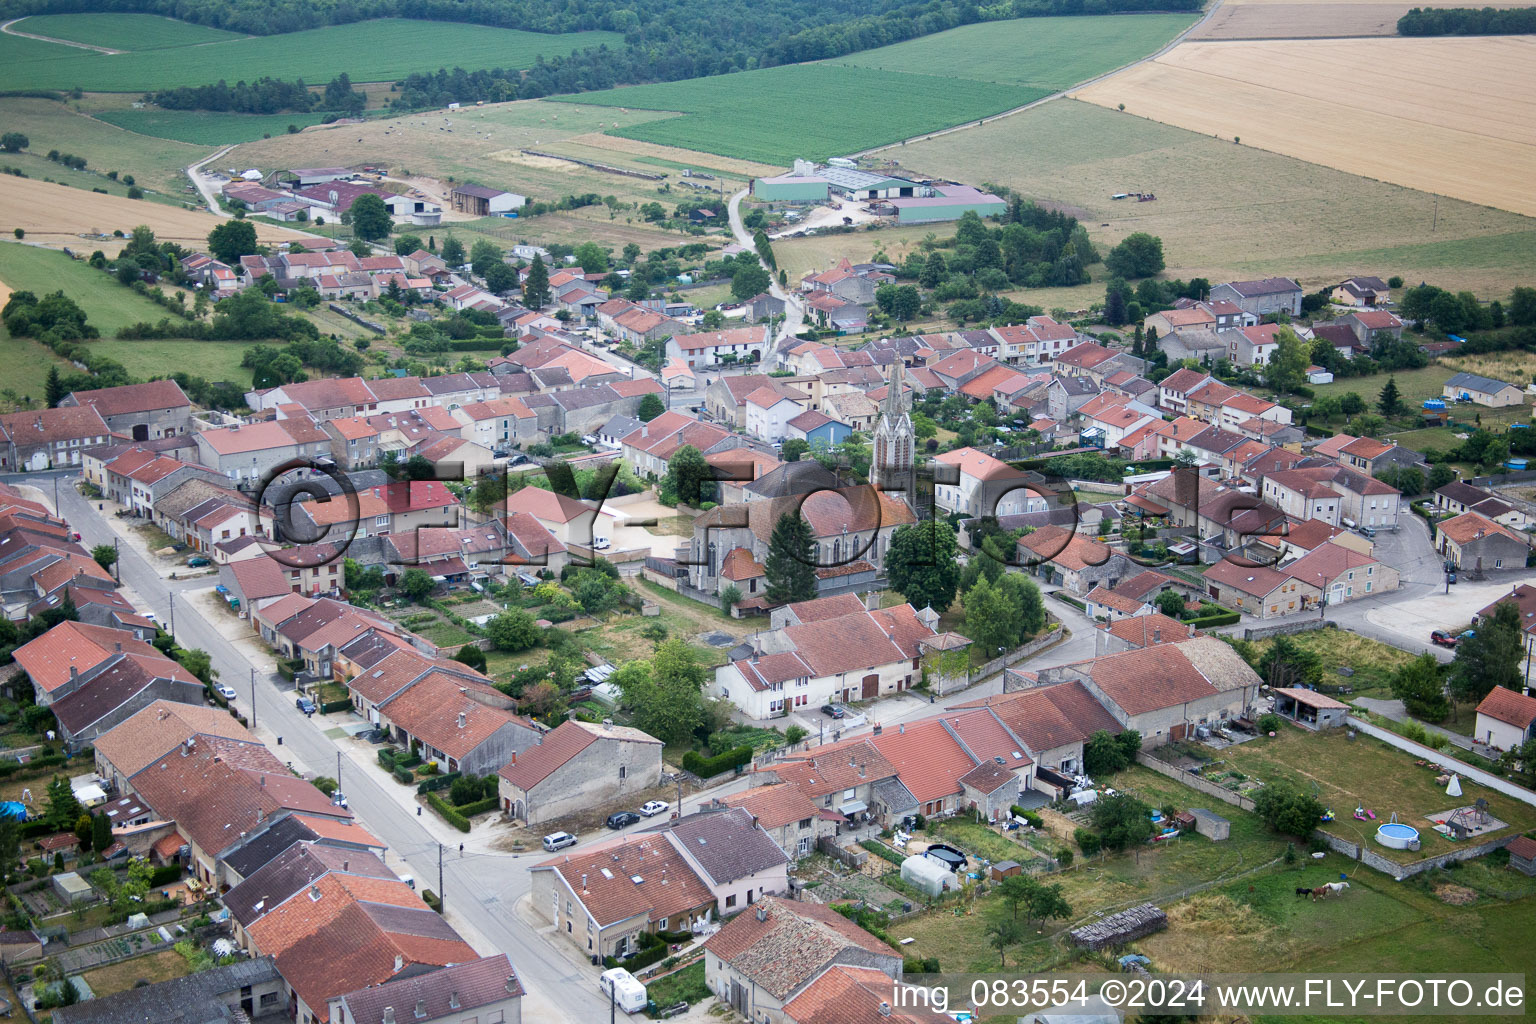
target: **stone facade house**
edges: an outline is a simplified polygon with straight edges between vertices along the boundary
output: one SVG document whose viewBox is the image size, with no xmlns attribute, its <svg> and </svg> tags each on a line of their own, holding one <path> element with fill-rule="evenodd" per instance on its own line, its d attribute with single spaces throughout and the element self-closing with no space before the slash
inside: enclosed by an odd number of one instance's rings
<svg viewBox="0 0 1536 1024">
<path fill-rule="evenodd" d="M 624 801 L 626 797 L 660 784 L 662 742 L 637 729 L 574 721 L 565 722 L 508 761 L 498 772 L 498 793 L 503 811 L 509 819 L 519 820 L 531 826 L 586 809 Z"/>
</svg>

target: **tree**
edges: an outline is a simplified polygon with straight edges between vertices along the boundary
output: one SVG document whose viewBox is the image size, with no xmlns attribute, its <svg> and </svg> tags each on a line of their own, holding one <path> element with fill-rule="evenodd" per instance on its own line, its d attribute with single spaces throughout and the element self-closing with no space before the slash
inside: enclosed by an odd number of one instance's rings
<svg viewBox="0 0 1536 1024">
<path fill-rule="evenodd" d="M 744 301 L 767 290 L 771 284 L 770 272 L 754 259 L 737 260 L 731 276 L 731 294 L 736 301 Z"/>
<path fill-rule="evenodd" d="M 1019 910 L 1026 906 L 1040 884 L 1033 876 L 1025 874 L 1004 877 L 997 885 L 997 895 L 1008 906 L 1011 913 L 1010 920 L 1017 920 Z"/>
<path fill-rule="evenodd" d="M 816 579 L 815 575 L 816 547 L 810 525 L 796 509 L 781 516 L 772 533 L 765 568 L 767 586 L 766 595 L 770 604 L 782 604 L 810 600 L 816 596 Z"/>
<path fill-rule="evenodd" d="M 1392 678 L 1391 685 L 1393 696 L 1402 701 L 1409 714 L 1429 722 L 1439 722 L 1445 719 L 1450 711 L 1450 704 L 1445 695 L 1445 687 L 1439 662 L 1426 652 L 1397 669 Z"/>
<path fill-rule="evenodd" d="M 1069 917 L 1072 913 L 1071 905 L 1062 894 L 1062 886 L 1058 883 L 1045 884 L 1037 882 L 1026 900 L 1027 919 L 1045 921 Z"/>
<path fill-rule="evenodd" d="M 1265 383 L 1281 394 L 1293 392 L 1305 382 L 1307 368 L 1311 363 L 1311 345 L 1299 338 L 1289 327 L 1282 327 L 1275 334 L 1277 346 L 1264 368 Z"/>
<path fill-rule="evenodd" d="M 1105 730 L 1098 730 L 1092 734 L 1084 744 L 1084 769 L 1089 776 L 1096 777 L 1113 774 L 1124 769 L 1130 762 L 1122 746 L 1114 735 Z"/>
<path fill-rule="evenodd" d="M 513 291 L 518 285 L 518 273 L 514 268 L 504 262 L 498 260 L 490 265 L 483 274 L 487 289 L 492 292 L 499 295 Z"/>
<path fill-rule="evenodd" d="M 537 253 L 529 267 L 528 273 L 523 285 L 523 302 L 531 309 L 541 309 L 549 300 L 549 274 L 541 258 Z"/>
<path fill-rule="evenodd" d="M 24 134 L 19 132 L 11 131 L 0 135 L 0 150 L 9 153 L 16 153 L 29 147 L 29 138 Z"/>
<path fill-rule="evenodd" d="M 503 262 L 501 249 L 494 243 L 485 239 L 475 241 L 470 252 L 469 260 L 474 273 L 483 277 L 493 264 Z"/>
<path fill-rule="evenodd" d="M 791 725 L 785 731 L 785 740 L 788 747 L 792 748 L 797 744 L 806 739 L 808 735 L 808 731 L 805 727 L 797 725 Z"/>
<path fill-rule="evenodd" d="M 585 273 L 592 274 L 606 273 L 609 268 L 608 253 L 595 243 L 590 241 L 579 244 L 575 249 L 573 254 L 577 263 Z"/>
<path fill-rule="evenodd" d="M 1046 626 L 1047 614 L 1041 592 L 1033 580 L 1021 573 L 1004 573 L 999 583 L 1011 608 L 1016 613 L 1019 629 L 1018 642 L 1022 643 L 1030 639 Z"/>
<path fill-rule="evenodd" d="M 713 470 L 699 450 L 691 445 L 683 445 L 669 458 L 667 481 L 680 503 L 695 507 L 713 496 Z"/>
<path fill-rule="evenodd" d="M 791 438 L 783 442 L 779 457 L 786 463 L 799 461 L 802 456 L 810 450 L 810 445 L 806 440 L 799 438 Z"/>
<path fill-rule="evenodd" d="M 1314 687 L 1321 681 L 1323 669 L 1320 658 L 1314 653 L 1298 645 L 1292 637 L 1282 635 L 1275 638 L 1256 667 L 1259 674 L 1271 688 L 1290 687 Z"/>
<path fill-rule="evenodd" d="M 370 241 L 385 238 L 390 234 L 394 226 L 389 209 L 382 198 L 369 192 L 355 199 L 349 211 L 353 233 L 357 238 Z"/>
<path fill-rule="evenodd" d="M 1400 412 L 1403 404 L 1399 389 L 1395 382 L 1395 377 L 1389 376 L 1389 380 L 1382 388 L 1378 396 L 1377 407 L 1384 416 L 1393 416 Z"/>
<path fill-rule="evenodd" d="M 665 406 L 660 396 L 650 393 L 643 396 L 637 408 L 636 416 L 643 422 L 649 422 L 666 411 Z"/>
<path fill-rule="evenodd" d="M 1254 793 L 1254 810 L 1272 828 L 1285 834 L 1301 837 L 1309 836 L 1317 826 L 1324 809 L 1317 799 L 1304 792 L 1290 780 L 1281 778 L 1270 781 Z"/>
<path fill-rule="evenodd" d="M 1435 491 L 1453 482 L 1458 478 L 1455 470 L 1447 464 L 1441 463 L 1432 466 L 1427 483 L 1428 490 Z"/>
<path fill-rule="evenodd" d="M 1522 690 L 1520 663 L 1523 654 L 1520 610 L 1512 600 L 1496 604 L 1494 614 L 1480 620 L 1473 636 L 1462 638 L 1457 645 L 1451 668 L 1450 687 L 1452 695 L 1460 702 L 1481 701 L 1496 685 L 1518 692 Z"/>
<path fill-rule="evenodd" d="M 982 647 L 987 657 L 992 657 L 1016 645 L 1021 631 L 1020 616 L 1001 587 L 1001 579 L 996 586 L 983 574 L 964 595 L 965 634 Z"/>
<path fill-rule="evenodd" d="M 1343 395 L 1340 399 L 1340 410 L 1347 417 L 1357 416 L 1365 411 L 1367 405 L 1358 393 L 1351 391 Z"/>
<path fill-rule="evenodd" d="M 1162 271 L 1165 265 L 1161 239 L 1144 232 L 1136 232 L 1127 236 L 1104 257 L 1105 267 L 1115 276 L 1127 279 L 1150 277 Z"/>
<path fill-rule="evenodd" d="M 1006 967 L 1006 950 L 1022 942 L 1024 938 L 1024 930 L 1016 921 L 1009 919 L 997 919 L 986 926 L 985 933 L 987 944 L 998 952 L 1001 966 Z"/>
<path fill-rule="evenodd" d="M 64 384 L 57 365 L 50 365 L 45 384 L 45 400 L 48 408 L 57 408 L 59 404 L 69 393 Z"/>
<path fill-rule="evenodd" d="M 891 588 L 902 595 L 915 608 L 931 607 L 942 614 L 953 604 L 961 569 L 956 561 L 957 543 L 955 529 L 944 520 L 926 519 L 917 524 L 898 527 L 892 534 L 885 562 Z"/>
<path fill-rule="evenodd" d="M 111 820 L 104 814 L 93 816 L 92 823 L 91 847 L 94 852 L 99 853 L 104 850 L 113 843 Z"/>
<path fill-rule="evenodd" d="M 94 546 L 91 551 L 92 558 L 104 569 L 110 570 L 117 561 L 118 557 L 117 548 L 113 545 L 104 544 Z"/>
<path fill-rule="evenodd" d="M 1418 468 L 1413 466 L 1389 466 L 1375 475 L 1377 479 L 1400 491 L 1406 495 L 1416 495 L 1424 492 L 1424 476 Z"/>
<path fill-rule="evenodd" d="M 183 650 L 178 659 L 183 668 L 190 672 L 204 683 L 211 683 L 217 678 L 218 674 L 211 664 L 211 656 L 207 651 L 200 649 Z"/>
<path fill-rule="evenodd" d="M 432 578 L 426 571 L 418 568 L 413 568 L 405 571 L 401 576 L 398 583 L 398 588 L 403 594 L 414 602 L 418 602 L 430 594 L 434 586 Z"/>
<path fill-rule="evenodd" d="M 405 256 L 413 252 L 424 249 L 422 241 L 418 235 L 410 234 L 405 234 L 397 237 L 394 243 L 396 255 Z"/>
<path fill-rule="evenodd" d="M 1118 793 L 1112 796 L 1100 797 L 1092 806 L 1091 821 L 1105 848 L 1114 852 L 1144 842 L 1152 836 L 1151 809 L 1139 799 L 1124 793 Z"/>
<path fill-rule="evenodd" d="M 719 596 L 722 611 L 728 613 L 738 603 L 743 599 L 743 595 L 737 584 L 731 583 L 721 590 Z"/>
<path fill-rule="evenodd" d="M 448 235 L 445 239 L 441 251 L 440 256 L 449 268 L 457 268 L 465 262 L 465 252 L 462 242 L 452 235 Z"/>
<path fill-rule="evenodd" d="M 81 806 L 75 797 L 68 779 L 57 775 L 49 783 L 46 790 L 47 808 L 43 816 L 53 831 L 65 831 L 73 828 L 82 812 Z"/>
<path fill-rule="evenodd" d="M 487 659 L 483 650 L 473 643 L 466 643 L 455 653 L 452 660 L 462 663 L 483 673 L 487 666 Z"/>
<path fill-rule="evenodd" d="M 257 253 L 257 233 L 254 223 L 248 220 L 227 220 L 211 230 L 208 235 L 209 252 L 217 259 L 226 263 L 237 263 L 242 256 Z"/>
<path fill-rule="evenodd" d="M 634 661 L 620 667 L 609 679 L 619 690 L 624 705 L 632 709 L 634 726 L 670 744 L 687 742 L 703 720 L 704 712 L 702 694 L 705 673 L 686 643 L 677 637 L 657 643 L 651 659 Z"/>
<path fill-rule="evenodd" d="M 533 616 L 527 611 L 520 609 L 508 609 L 487 622 L 485 630 L 496 648 L 501 651 L 514 652 L 530 649 L 539 642 L 541 632 Z"/>
<path fill-rule="evenodd" d="M 1154 602 L 1159 612 L 1171 618 L 1179 619 L 1184 612 L 1186 601 L 1182 594 L 1173 590 L 1168 590 L 1158 595 Z"/>
</svg>

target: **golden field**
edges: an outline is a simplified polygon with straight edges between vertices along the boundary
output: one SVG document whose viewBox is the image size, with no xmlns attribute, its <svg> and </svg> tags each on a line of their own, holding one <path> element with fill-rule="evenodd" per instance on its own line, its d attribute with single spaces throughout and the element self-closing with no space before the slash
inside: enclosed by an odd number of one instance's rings
<svg viewBox="0 0 1536 1024">
<path fill-rule="evenodd" d="M 32 178 L 5 177 L 0 183 L 0 226 L 7 232 L 15 228 L 24 229 L 27 241 L 91 251 L 98 248 L 113 255 L 123 242 L 114 238 L 97 239 L 81 237 L 121 230 L 126 234 L 140 224 L 151 226 L 160 241 L 172 241 L 194 248 L 206 247 L 208 233 L 224 220 L 203 210 L 187 210 L 167 205 L 92 192 Z M 307 236 L 285 228 L 255 220 L 259 242 L 282 243 Z"/>
<path fill-rule="evenodd" d="M 1536 214 L 1536 194 L 1529 186 L 1536 177 L 1536 37 L 1381 38 L 1184 43 L 1162 57 L 1075 92 L 1076 98 L 1142 116 L 1356 174 L 1528 215 Z"/>
</svg>

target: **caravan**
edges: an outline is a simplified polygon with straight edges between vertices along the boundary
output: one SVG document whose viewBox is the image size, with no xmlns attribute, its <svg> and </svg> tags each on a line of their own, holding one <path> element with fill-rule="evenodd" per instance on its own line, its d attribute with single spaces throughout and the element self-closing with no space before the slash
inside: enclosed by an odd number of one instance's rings
<svg viewBox="0 0 1536 1024">
<path fill-rule="evenodd" d="M 648 1004 L 647 988 L 625 969 L 615 968 L 603 972 L 599 982 L 599 990 L 626 1013 L 633 1013 L 645 1009 Z"/>
</svg>

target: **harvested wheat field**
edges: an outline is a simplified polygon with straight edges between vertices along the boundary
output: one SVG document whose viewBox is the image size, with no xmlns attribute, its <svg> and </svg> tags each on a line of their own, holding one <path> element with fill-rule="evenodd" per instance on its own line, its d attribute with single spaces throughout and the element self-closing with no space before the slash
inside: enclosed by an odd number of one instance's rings
<svg viewBox="0 0 1536 1024">
<path fill-rule="evenodd" d="M 1536 37 L 1406 38 L 1186 43 L 1155 60 L 1078 91 L 1076 97 L 1113 108 L 1123 103 L 1127 112 L 1373 178 L 1529 215 L 1536 214 L 1536 194 L 1529 185 L 1536 177 Z"/>
<path fill-rule="evenodd" d="M 1465 6 L 1464 0 L 1437 0 L 1427 3 L 1409 3 L 1402 0 L 1352 0 L 1348 3 L 1329 0 L 1226 0 L 1209 18 L 1189 35 L 1190 40 L 1209 39 L 1244 40 L 1313 38 L 1339 38 L 1363 36 L 1396 36 L 1396 22 L 1413 7 L 1431 8 Z M 1496 8 L 1522 6 L 1517 3 L 1498 3 L 1489 5 Z"/>
<path fill-rule="evenodd" d="M 197 247 L 206 246 L 208 233 L 223 220 L 203 211 L 186 210 L 162 204 L 96 193 L 35 179 L 6 177 L 0 188 L 0 229 L 24 228 L 27 240 L 58 247 L 66 246 L 115 252 L 123 240 L 111 237 L 114 229 L 127 233 L 140 224 L 151 226 L 159 240 Z M 261 242 L 280 243 L 309 236 L 281 227 L 254 221 Z M 107 238 L 85 237 L 101 234 Z"/>
</svg>

